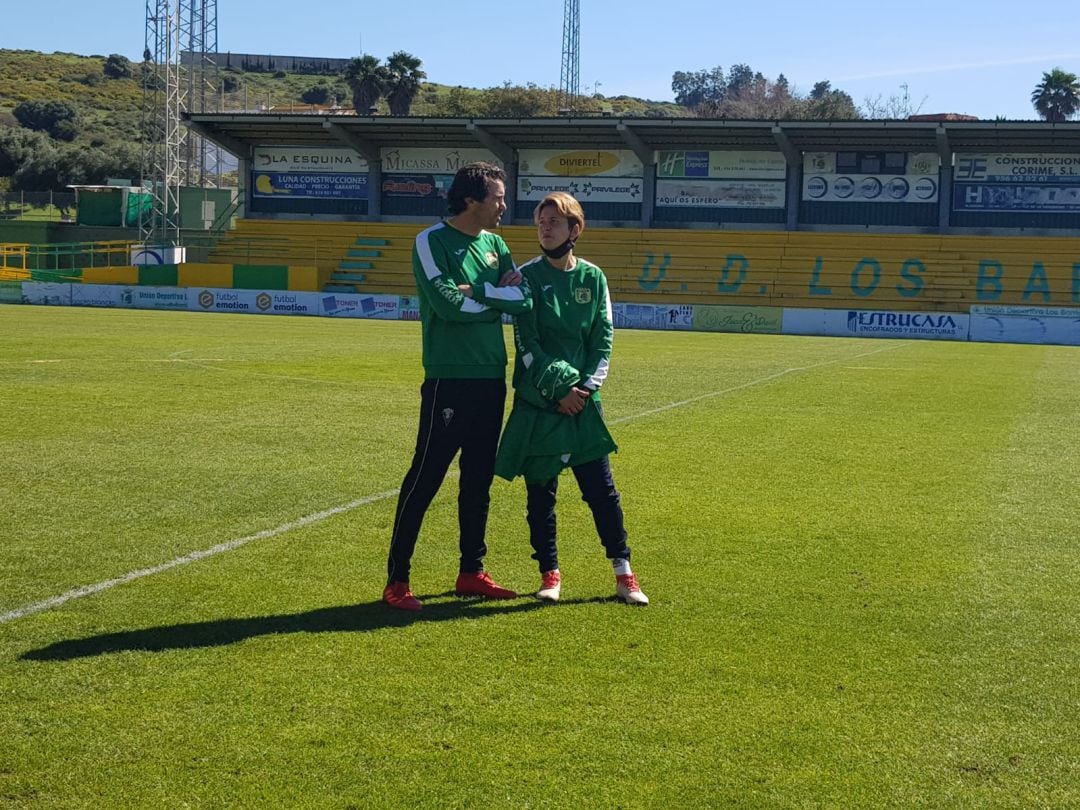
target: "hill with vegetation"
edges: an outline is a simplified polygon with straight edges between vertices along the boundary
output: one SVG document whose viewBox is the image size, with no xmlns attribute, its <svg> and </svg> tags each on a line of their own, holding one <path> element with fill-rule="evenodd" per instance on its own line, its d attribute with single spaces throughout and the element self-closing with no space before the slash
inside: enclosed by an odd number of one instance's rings
<svg viewBox="0 0 1080 810">
<path fill-rule="evenodd" d="M 85 55 L 0 49 L 0 190 L 62 190 L 71 183 L 100 183 L 108 177 L 135 177 L 139 175 L 143 109 L 142 65 L 119 56 Z M 257 111 L 293 112 L 353 109 L 354 90 L 344 75 L 259 71 L 231 67 L 220 69 L 221 87 L 213 106 L 226 112 Z M 412 116 L 505 117 L 558 115 L 558 93 L 552 88 L 507 85 L 484 89 L 457 87 L 422 81 L 408 105 Z M 691 116 L 689 109 L 674 103 L 598 95 L 582 99 L 580 107 L 584 113 L 624 116 Z M 386 96 L 374 101 L 375 114 L 391 113 Z"/>
</svg>

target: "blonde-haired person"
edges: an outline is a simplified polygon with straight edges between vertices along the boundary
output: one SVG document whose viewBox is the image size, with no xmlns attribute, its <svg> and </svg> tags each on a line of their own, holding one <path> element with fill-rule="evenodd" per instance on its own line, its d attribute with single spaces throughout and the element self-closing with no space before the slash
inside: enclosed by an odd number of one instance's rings
<svg viewBox="0 0 1080 810">
<path fill-rule="evenodd" d="M 538 599 L 557 602 L 561 592 L 561 574 L 558 562 L 555 509 L 559 474 L 569 466 L 592 513 L 602 545 L 614 569 L 617 596 L 630 605 L 649 604 L 631 568 L 620 496 L 613 479 L 608 456 L 617 448 L 603 421 L 599 390 L 607 377 L 614 332 L 606 277 L 599 267 L 574 255 L 573 249 L 586 224 L 581 204 L 569 194 L 557 192 L 544 197 L 534 212 L 542 255 L 519 267 L 534 301 L 531 310 L 515 317 L 516 356 L 513 382 L 515 393 L 511 415 L 503 432 L 496 463 L 496 474 L 512 481 L 518 474 L 526 478 L 529 536 L 542 577 Z"/>
</svg>

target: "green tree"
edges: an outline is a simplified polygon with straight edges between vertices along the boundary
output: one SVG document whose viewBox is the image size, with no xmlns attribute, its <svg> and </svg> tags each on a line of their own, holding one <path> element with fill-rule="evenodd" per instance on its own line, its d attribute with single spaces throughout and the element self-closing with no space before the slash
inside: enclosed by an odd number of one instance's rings
<svg viewBox="0 0 1080 810">
<path fill-rule="evenodd" d="M 63 140 L 72 140 L 78 132 L 78 112 L 73 106 L 65 102 L 59 101 L 27 100 L 17 105 L 12 112 L 19 124 L 28 129 L 47 132 L 54 137 Z"/>
<path fill-rule="evenodd" d="M 386 68 L 388 83 L 387 101 L 392 115 L 399 116 L 408 116 L 413 101 L 420 90 L 422 81 L 428 77 L 422 69 L 422 60 L 404 51 L 397 51 L 388 58 Z"/>
<path fill-rule="evenodd" d="M 672 81 L 672 90 L 675 96 L 676 103 L 689 108 L 695 108 L 704 103 L 719 103 L 726 93 L 727 85 L 722 68 L 718 66 L 710 70 L 704 70 L 693 72 L 678 71 L 673 74 Z"/>
<path fill-rule="evenodd" d="M 330 88 L 323 84 L 317 84 L 310 87 L 301 94 L 301 100 L 306 103 L 311 104 L 323 105 L 330 99 Z"/>
<path fill-rule="evenodd" d="M 377 102 L 387 91 L 389 80 L 386 68 L 376 56 L 365 55 L 351 60 L 344 73 L 344 79 L 353 95 L 353 106 L 359 115 L 369 115 Z"/>
<path fill-rule="evenodd" d="M 844 91 L 832 89 L 830 81 L 821 81 L 816 83 L 808 98 L 801 104 L 794 117 L 809 120 L 860 120 L 862 116 L 852 97 Z"/>
<path fill-rule="evenodd" d="M 37 154 L 52 148 L 51 142 L 46 134 L 25 129 L 20 127 L 2 126 L 0 130 L 0 177 L 11 177 L 15 175 L 19 168 L 31 161 Z"/>
<path fill-rule="evenodd" d="M 482 117 L 484 100 L 479 92 L 471 91 L 459 86 L 451 89 L 448 93 L 441 112 L 446 115 L 454 117 L 465 118 Z"/>
<path fill-rule="evenodd" d="M 124 56 L 117 54 L 111 54 L 105 61 L 103 68 L 104 75 L 109 78 L 114 79 L 122 79 L 131 78 L 134 74 L 131 62 Z"/>
<path fill-rule="evenodd" d="M 1069 120 L 1080 108 L 1080 82 L 1075 74 L 1056 67 L 1052 70 L 1044 73 L 1041 81 L 1032 92 L 1031 100 L 1038 114 L 1046 121 L 1059 122 Z"/>
<path fill-rule="evenodd" d="M 522 118 L 544 116 L 554 116 L 558 114 L 558 92 L 553 89 L 545 89 L 531 83 L 524 86 L 519 86 L 506 82 L 503 86 L 484 89 L 478 115 L 484 117 Z"/>
</svg>

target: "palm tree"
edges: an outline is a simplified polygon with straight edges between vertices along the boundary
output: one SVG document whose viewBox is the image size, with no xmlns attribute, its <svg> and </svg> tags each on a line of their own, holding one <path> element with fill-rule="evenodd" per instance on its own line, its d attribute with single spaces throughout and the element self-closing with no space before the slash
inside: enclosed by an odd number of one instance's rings
<svg viewBox="0 0 1080 810">
<path fill-rule="evenodd" d="M 387 99 L 391 114 L 395 116 L 408 116 L 411 104 L 419 91 L 422 80 L 426 79 L 426 73 L 421 69 L 422 60 L 404 51 L 397 51 L 388 58 L 386 68 L 389 78 L 389 88 Z"/>
<path fill-rule="evenodd" d="M 361 115 L 370 115 L 376 102 L 387 92 L 389 81 L 387 68 L 381 64 L 379 59 L 371 55 L 364 55 L 351 60 L 345 69 L 344 78 L 353 95 L 353 102 L 356 112 Z"/>
<path fill-rule="evenodd" d="M 1039 114 L 1045 121 L 1058 122 L 1065 121 L 1073 116 L 1080 107 L 1080 82 L 1076 74 L 1064 71 L 1060 68 L 1055 68 L 1049 72 L 1044 72 L 1042 82 L 1037 85 L 1031 96 L 1032 103 Z"/>
</svg>

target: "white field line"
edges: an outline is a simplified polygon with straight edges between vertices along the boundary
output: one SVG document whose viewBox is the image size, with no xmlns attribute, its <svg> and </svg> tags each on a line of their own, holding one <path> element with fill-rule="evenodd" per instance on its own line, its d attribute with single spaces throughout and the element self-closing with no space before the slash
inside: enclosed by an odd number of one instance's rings
<svg viewBox="0 0 1080 810">
<path fill-rule="evenodd" d="M 239 548 L 254 541 L 273 537 L 326 519 L 362 506 L 392 497 L 397 494 L 398 489 L 369 496 L 303 517 L 276 527 L 187 554 L 156 566 L 133 571 L 116 578 L 77 588 L 57 596 L 16 609 L 0 615 L 1 624 L 62 605 L 69 601 L 98 593 L 120 585 Z"/>
<path fill-rule="evenodd" d="M 275 537 L 361 507 L 397 496 L 399 488 L 371 495 L 288 522 L 275 527 L 184 555 L 153 567 L 136 570 L 115 578 L 71 590 L 59 595 L 0 614 L 0 625 L 60 606 L 70 601 L 99 593 L 111 588 L 237 549 L 255 541 Z M 673 409 L 767 383 L 791 374 L 823 367 L 900 348 L 910 344 L 905 342 L 866 352 L 800 367 L 794 367 L 734 386 L 676 402 L 611 421 L 609 424 L 619 424 L 665 412 Z"/>
<path fill-rule="evenodd" d="M 799 372 L 807 371 L 897 349 L 910 344 L 903 342 L 858 354 L 822 362 L 806 366 L 789 368 L 739 385 L 700 395 L 629 416 L 611 420 L 609 424 L 618 424 L 652 415 L 749 388 Z"/>
</svg>

